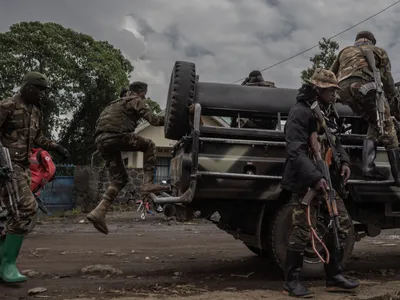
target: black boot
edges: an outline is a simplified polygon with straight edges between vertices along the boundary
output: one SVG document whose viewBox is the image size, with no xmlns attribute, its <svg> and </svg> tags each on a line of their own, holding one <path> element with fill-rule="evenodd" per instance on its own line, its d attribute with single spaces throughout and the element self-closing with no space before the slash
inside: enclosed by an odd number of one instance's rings
<svg viewBox="0 0 400 300">
<path fill-rule="evenodd" d="M 290 296 L 294 297 L 303 298 L 309 298 L 313 296 L 313 292 L 312 292 L 305 287 L 301 285 L 299 281 L 300 279 L 300 275 L 303 265 L 303 251 L 296 251 L 287 249 L 287 253 L 285 267 L 285 283 L 283 289 L 283 293 Z"/>
<path fill-rule="evenodd" d="M 343 256 L 343 246 L 340 250 L 334 249 L 329 249 L 331 255 L 329 264 L 325 264 L 324 266 L 326 277 L 326 290 L 330 292 L 343 291 L 348 291 L 357 288 L 360 284 L 358 280 L 354 280 L 347 278 L 343 275 L 343 269 L 341 263 Z"/>
<path fill-rule="evenodd" d="M 396 186 L 400 187 L 400 156 L 399 149 L 392 149 L 394 150 L 389 150 L 387 151 L 389 162 L 390 162 L 392 175 L 394 179 Z"/>
<path fill-rule="evenodd" d="M 362 155 L 363 163 L 363 167 L 362 171 L 364 176 L 372 179 L 379 180 L 385 180 L 386 176 L 377 168 L 374 162 L 376 155 L 377 146 L 375 141 L 369 139 L 365 139 L 363 143 L 363 151 Z"/>
</svg>

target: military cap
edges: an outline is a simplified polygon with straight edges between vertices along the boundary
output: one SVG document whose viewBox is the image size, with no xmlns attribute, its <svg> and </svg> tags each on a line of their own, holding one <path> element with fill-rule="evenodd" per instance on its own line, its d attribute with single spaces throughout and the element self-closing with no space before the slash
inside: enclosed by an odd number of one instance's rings
<svg viewBox="0 0 400 300">
<path fill-rule="evenodd" d="M 376 44 L 376 40 L 373 34 L 369 31 L 360 31 L 357 35 L 355 39 L 356 41 L 363 38 L 366 39 L 370 40 L 374 45 Z"/>
<path fill-rule="evenodd" d="M 129 89 L 130 91 L 139 92 L 147 92 L 147 87 L 149 86 L 145 83 L 140 81 L 135 81 L 129 85 Z"/>
<path fill-rule="evenodd" d="M 313 75 L 312 76 L 309 81 L 312 84 L 320 88 L 328 88 L 333 87 L 339 89 L 338 83 L 337 79 L 335 75 L 332 71 L 320 68 L 316 68 Z"/>
<path fill-rule="evenodd" d="M 28 85 L 32 85 L 39 86 L 46 88 L 50 88 L 50 84 L 49 81 L 46 76 L 38 72 L 29 72 L 23 77 L 22 82 L 22 86 Z"/>
<path fill-rule="evenodd" d="M 262 76 L 261 72 L 257 70 L 255 70 L 251 72 L 250 73 L 248 77 L 255 77 Z"/>
</svg>

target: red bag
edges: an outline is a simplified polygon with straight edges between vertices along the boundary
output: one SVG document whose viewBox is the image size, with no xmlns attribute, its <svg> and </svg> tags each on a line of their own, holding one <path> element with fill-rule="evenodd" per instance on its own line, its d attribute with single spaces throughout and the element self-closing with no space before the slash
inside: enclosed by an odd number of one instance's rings
<svg viewBox="0 0 400 300">
<path fill-rule="evenodd" d="M 33 148 L 30 158 L 30 169 L 32 177 L 31 178 L 31 191 L 35 193 L 42 188 L 49 182 L 53 180 L 56 172 L 56 167 L 49 153 L 41 148 Z"/>
</svg>

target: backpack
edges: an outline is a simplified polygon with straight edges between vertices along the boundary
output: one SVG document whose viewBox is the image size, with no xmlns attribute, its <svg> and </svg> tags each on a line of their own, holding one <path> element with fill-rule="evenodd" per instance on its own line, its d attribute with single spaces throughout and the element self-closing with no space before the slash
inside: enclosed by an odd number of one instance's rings
<svg viewBox="0 0 400 300">
<path fill-rule="evenodd" d="M 49 153 L 41 148 L 33 148 L 30 158 L 30 168 L 32 176 L 32 183 L 31 188 L 32 190 L 43 187 L 42 185 L 53 180 L 55 176 L 56 171 L 56 167 Z"/>
</svg>

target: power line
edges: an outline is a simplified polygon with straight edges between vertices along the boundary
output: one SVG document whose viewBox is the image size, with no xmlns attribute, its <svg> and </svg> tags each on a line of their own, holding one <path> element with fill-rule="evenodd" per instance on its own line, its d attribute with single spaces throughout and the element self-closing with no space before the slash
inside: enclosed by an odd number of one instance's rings
<svg viewBox="0 0 400 300">
<path fill-rule="evenodd" d="M 328 39 L 332 39 L 348 31 L 365 22 L 369 20 L 387 10 L 397 4 L 400 3 L 400 0 L 399 0 L 390 5 L 376 13 L 348 28 L 328 38 Z M 303 54 L 319 46 L 319 44 L 317 44 L 300 52 L 290 57 L 280 61 L 261 70 L 259 72 L 263 72 L 267 70 L 285 62 Z M 236 83 L 244 80 L 246 77 L 240 79 L 233 82 L 231 83 Z"/>
</svg>

